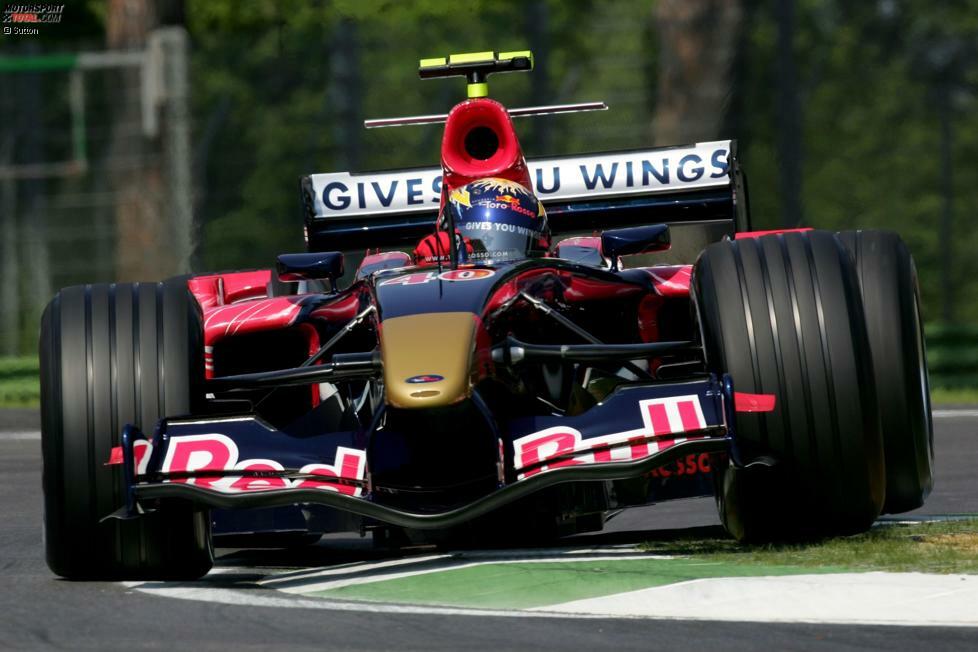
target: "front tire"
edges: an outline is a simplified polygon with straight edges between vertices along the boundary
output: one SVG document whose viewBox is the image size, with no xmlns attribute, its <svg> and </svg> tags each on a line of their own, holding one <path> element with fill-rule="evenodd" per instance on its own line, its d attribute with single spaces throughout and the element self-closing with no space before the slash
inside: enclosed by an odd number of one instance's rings
<svg viewBox="0 0 978 652">
<path fill-rule="evenodd" d="M 55 574 L 71 579 L 136 579 L 195 578 L 206 574 L 213 562 L 209 513 L 184 502 L 160 503 L 158 509 L 131 521 L 100 520 L 125 503 L 121 465 L 106 466 L 112 447 L 119 445 L 122 427 L 129 422 L 150 433 L 161 417 L 192 413 L 203 399 L 203 352 L 200 310 L 181 278 L 161 283 L 105 284 L 70 287 L 59 292 L 43 313 L 40 338 L 41 400 L 45 543 L 47 564 Z"/>
<path fill-rule="evenodd" d="M 775 394 L 775 410 L 767 413 L 736 413 L 734 428 L 736 451 L 740 465 L 717 470 L 717 498 L 721 518 L 728 531 L 739 540 L 756 541 L 809 538 L 868 530 L 881 511 L 885 488 L 882 444 L 865 322 L 852 261 L 839 241 L 830 233 L 808 231 L 711 244 L 694 265 L 693 288 L 709 370 L 729 373 L 738 392 Z"/>
<path fill-rule="evenodd" d="M 920 507 L 933 487 L 933 434 L 925 349 L 919 304 L 919 291 L 915 266 L 907 247 L 895 232 L 868 230 L 840 232 L 838 236 L 853 257 L 860 284 L 873 362 L 884 444 L 886 475 L 886 496 L 883 511 L 887 513 L 906 512 Z"/>
</svg>

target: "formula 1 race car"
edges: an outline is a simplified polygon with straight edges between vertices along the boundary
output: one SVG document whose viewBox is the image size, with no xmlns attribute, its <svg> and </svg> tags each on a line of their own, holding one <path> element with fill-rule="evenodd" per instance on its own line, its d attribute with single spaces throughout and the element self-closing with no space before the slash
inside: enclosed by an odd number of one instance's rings
<svg viewBox="0 0 978 652">
<path fill-rule="evenodd" d="M 914 263 L 901 238 L 890 232 L 751 231 L 746 189 L 734 141 L 526 161 L 510 117 L 607 107 L 599 104 L 507 109 L 486 96 L 489 74 L 532 69 L 530 52 L 488 52 L 421 61 L 421 78 L 465 76 L 469 95 L 446 115 L 374 121 L 368 127 L 445 121 L 440 167 L 373 174 L 314 174 L 301 180 L 308 252 L 280 255 L 275 269 L 191 275 L 161 282 L 88 285 L 61 289 L 43 314 L 40 340 L 46 549 L 49 568 L 67 578 L 195 578 L 210 570 L 215 540 L 258 546 L 313 541 L 328 531 L 368 532 L 384 544 L 528 541 L 599 529 L 620 508 L 686 497 L 715 495 L 723 525 L 737 539 L 753 542 L 863 532 L 882 513 L 919 507 L 931 489 L 933 452 L 928 385 Z"/>
</svg>

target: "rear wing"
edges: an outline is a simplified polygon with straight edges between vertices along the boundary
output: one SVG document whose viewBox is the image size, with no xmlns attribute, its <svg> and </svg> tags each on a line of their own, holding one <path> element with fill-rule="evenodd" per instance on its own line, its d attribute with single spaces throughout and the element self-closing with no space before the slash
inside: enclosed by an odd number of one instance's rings
<svg viewBox="0 0 978 652">
<path fill-rule="evenodd" d="M 553 235 L 558 236 L 649 223 L 701 226 L 709 231 L 710 239 L 751 229 L 744 179 L 737 160 L 736 141 L 713 141 L 686 146 L 549 158 L 527 161 L 536 194 L 544 203 Z M 433 230 L 441 200 L 442 170 L 434 167 L 385 172 L 352 174 L 348 172 L 317 174 L 301 177 L 301 190 L 307 246 L 310 251 L 345 250 L 410 247 Z"/>
</svg>

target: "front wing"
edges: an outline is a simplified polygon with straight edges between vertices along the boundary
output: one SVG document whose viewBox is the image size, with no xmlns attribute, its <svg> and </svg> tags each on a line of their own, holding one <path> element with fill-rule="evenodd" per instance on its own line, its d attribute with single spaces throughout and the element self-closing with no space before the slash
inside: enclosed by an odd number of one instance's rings
<svg viewBox="0 0 978 652">
<path fill-rule="evenodd" d="M 277 430 L 252 415 L 199 419 L 163 419 L 150 440 L 132 425 L 124 429 L 120 454 L 127 490 L 127 505 L 113 516 L 135 518 L 149 501 L 176 497 L 219 509 L 272 507 L 299 504 L 322 505 L 397 526 L 418 529 L 446 529 L 481 516 L 551 486 L 570 482 L 623 480 L 655 476 L 656 470 L 689 457 L 732 452 L 733 394 L 729 379 L 710 376 L 699 380 L 665 384 L 637 384 L 621 387 L 592 409 L 573 417 L 548 416 L 519 419 L 506 424 L 498 436 L 499 481 L 495 490 L 464 505 L 440 512 L 414 512 L 385 505 L 372 490 L 367 451 L 373 425 L 363 431 L 295 434 Z M 656 495 L 652 482 L 648 501 L 677 496 Z M 703 495 L 703 483 L 688 495 Z M 443 464 L 452 464 L 451 452 L 446 452 Z"/>
</svg>

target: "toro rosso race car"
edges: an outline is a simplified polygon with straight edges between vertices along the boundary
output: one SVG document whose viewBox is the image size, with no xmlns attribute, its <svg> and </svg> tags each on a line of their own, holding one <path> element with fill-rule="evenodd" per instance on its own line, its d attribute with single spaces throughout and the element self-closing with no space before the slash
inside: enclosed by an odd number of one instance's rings
<svg viewBox="0 0 978 652">
<path fill-rule="evenodd" d="M 745 183 L 733 141 L 526 161 L 511 117 L 606 107 L 596 104 L 508 109 L 487 97 L 489 74 L 532 69 L 530 52 L 488 52 L 421 61 L 421 78 L 465 76 L 469 95 L 446 115 L 372 121 L 368 127 L 445 121 L 440 167 L 373 174 L 314 174 L 301 180 L 308 252 L 281 255 L 275 269 L 191 275 L 159 282 L 86 285 L 61 290 L 44 312 L 40 336 L 46 559 L 54 573 L 69 578 L 194 578 L 212 566 L 214 541 L 269 546 L 316 540 L 324 532 L 359 531 L 389 545 L 539 539 L 599 529 L 618 509 L 678 498 L 715 495 L 723 525 L 737 540 L 761 541 L 829 536 L 866 530 L 882 512 L 901 512 L 920 506 L 932 487 L 932 430 L 915 266 L 901 238 L 890 232 L 751 231 Z"/>
</svg>

